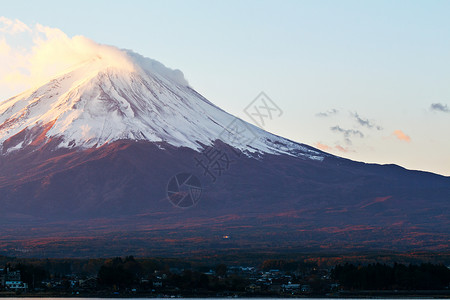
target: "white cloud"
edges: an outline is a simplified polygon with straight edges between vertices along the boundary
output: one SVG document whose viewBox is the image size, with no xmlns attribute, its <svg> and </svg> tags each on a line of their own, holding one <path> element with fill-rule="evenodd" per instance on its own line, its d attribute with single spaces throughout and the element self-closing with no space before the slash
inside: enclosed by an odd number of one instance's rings
<svg viewBox="0 0 450 300">
<path fill-rule="evenodd" d="M 1 39 L 0 40 L 0 56 L 4 56 L 8 55 L 11 50 L 11 48 L 8 44 L 4 38 L 3 38 Z"/>
<path fill-rule="evenodd" d="M 129 50 L 122 50 L 112 46 L 99 44 L 83 36 L 68 37 L 64 32 L 59 29 L 49 27 L 39 24 L 29 27 L 18 20 L 11 20 L 0 16 L 0 91 L 12 95 L 46 82 L 72 67 L 91 60 L 101 59 L 103 67 L 113 67 L 132 71 L 140 69 L 155 73 L 175 81 L 182 85 L 188 85 L 182 72 L 178 70 L 173 70 L 152 59 L 146 58 Z"/>
<path fill-rule="evenodd" d="M 14 20 L 9 19 L 3 16 L 0 16 L 0 32 L 11 34 L 13 34 L 25 32 L 31 32 L 31 29 L 25 24 L 19 20 L 16 19 Z"/>
<path fill-rule="evenodd" d="M 111 46 L 102 45 L 82 36 L 68 37 L 62 30 L 37 24 L 31 28 L 17 20 L 13 21 L 0 16 L 0 24 L 4 25 L 0 28 L 0 88 L 15 93 L 47 81 L 53 77 L 73 66 L 91 59 L 100 58 L 105 61 L 106 64 L 123 68 L 134 68 L 133 64 L 125 52 Z M 17 39 L 22 42 L 17 45 Z M 20 33 L 20 39 L 16 37 Z M 24 36 L 26 41 L 24 46 Z"/>
</svg>

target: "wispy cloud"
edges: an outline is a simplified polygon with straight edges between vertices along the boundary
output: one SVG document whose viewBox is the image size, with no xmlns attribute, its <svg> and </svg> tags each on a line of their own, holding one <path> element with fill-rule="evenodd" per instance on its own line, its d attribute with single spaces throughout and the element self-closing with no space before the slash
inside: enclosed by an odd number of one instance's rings
<svg viewBox="0 0 450 300">
<path fill-rule="evenodd" d="M 97 43 L 83 36 L 68 37 L 65 33 L 58 29 L 37 24 L 30 28 L 26 25 L 18 20 L 11 20 L 4 17 L 0 17 L 0 84 L 6 89 L 13 90 L 29 88 L 33 86 L 49 80 L 49 79 L 75 65 L 92 59 L 101 57 L 104 61 L 112 66 L 117 66 L 123 68 L 127 67 L 133 68 L 123 51 L 111 46 L 103 45 Z M 27 47 L 15 46 L 14 40 L 19 33 L 21 39 L 27 42 Z M 13 43 L 9 42 L 11 39 Z"/>
<path fill-rule="evenodd" d="M 320 142 L 317 142 L 314 146 L 323 151 L 330 152 L 336 150 L 340 152 L 346 153 L 349 152 L 355 152 L 348 148 L 341 146 L 342 145 L 330 146 Z"/>
<path fill-rule="evenodd" d="M 25 32 L 31 32 L 32 30 L 25 24 L 19 20 L 16 19 L 14 20 L 9 19 L 3 16 L 0 16 L 0 32 L 9 34 L 13 34 Z"/>
<path fill-rule="evenodd" d="M 320 112 L 315 115 L 318 117 L 328 117 L 338 114 L 339 112 L 338 110 L 333 108 L 333 109 L 328 110 L 325 112 Z"/>
<path fill-rule="evenodd" d="M 352 129 L 344 129 L 337 125 L 337 126 L 330 127 L 330 130 L 333 132 L 338 133 L 342 133 L 345 139 L 345 142 L 348 144 L 352 144 L 352 142 L 351 138 L 354 137 L 364 138 L 364 134 L 361 131 Z"/>
<path fill-rule="evenodd" d="M 450 109 L 446 104 L 438 103 L 432 103 L 430 109 L 431 107 L 431 110 L 443 112 L 448 113 L 450 113 Z"/>
<path fill-rule="evenodd" d="M 406 135 L 402 130 L 395 130 L 393 133 L 394 136 L 398 139 L 402 141 L 408 142 L 412 141 L 411 140 L 410 136 Z"/>
<path fill-rule="evenodd" d="M 364 135 L 361 131 L 352 129 L 344 129 L 337 125 L 330 128 L 331 131 L 341 133 L 346 137 L 348 138 L 349 137 L 356 136 L 362 138 L 364 137 Z"/>
<path fill-rule="evenodd" d="M 340 145 L 338 145 L 334 147 L 341 152 L 347 153 L 350 152 L 355 152 L 353 151 L 352 151 L 348 148 L 346 148 Z"/>
<path fill-rule="evenodd" d="M 375 124 L 368 119 L 360 117 L 360 116 L 356 111 L 355 113 L 351 113 L 351 114 L 355 119 L 358 123 L 360 125 L 364 127 L 366 127 L 370 129 L 375 128 L 378 130 L 382 130 L 383 129 L 382 127 Z"/>
</svg>

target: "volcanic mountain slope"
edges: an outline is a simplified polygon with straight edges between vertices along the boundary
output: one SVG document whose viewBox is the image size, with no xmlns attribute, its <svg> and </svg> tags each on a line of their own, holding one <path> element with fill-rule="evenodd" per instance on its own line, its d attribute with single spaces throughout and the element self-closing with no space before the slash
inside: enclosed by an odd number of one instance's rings
<svg viewBox="0 0 450 300">
<path fill-rule="evenodd" d="M 169 70 L 155 61 L 141 57 L 134 53 L 126 52 L 127 66 L 117 66 L 104 59 L 98 57 L 79 65 L 72 70 L 37 89 L 29 91 L 3 102 L 0 107 L 0 141 L 4 154 L 31 146 L 38 147 L 58 138 L 55 148 L 77 148 L 86 149 L 100 146 L 119 140 L 163 142 L 179 147 L 186 147 L 198 150 L 204 145 L 212 145 L 216 139 L 225 138 L 229 126 L 236 118 L 217 107 L 190 88 L 180 71 Z M 249 129 L 242 133 L 244 140 L 251 140 L 253 144 L 236 143 L 232 146 L 247 152 L 272 153 L 300 155 L 304 154 L 313 159 L 323 159 L 323 154 L 310 148 L 289 141 L 270 134 L 250 124 L 245 124 Z"/>
<path fill-rule="evenodd" d="M 46 84 L 2 102 L 0 106 L 0 210 L 2 233 L 0 245 L 9 253 L 18 247 L 31 255 L 69 256 L 137 254 L 224 250 L 228 249 L 292 251 L 306 249 L 449 249 L 450 229 L 449 217 L 450 178 L 423 172 L 411 171 L 392 165 L 381 166 L 355 162 L 330 155 L 308 146 L 290 141 L 266 132 L 221 110 L 189 87 L 181 72 L 168 69 L 159 63 L 128 51 L 121 51 L 120 63 L 100 57 L 84 62 Z M 200 195 L 192 190 L 179 191 L 178 196 L 195 198 L 192 207 L 179 207 L 166 193 L 172 188 L 169 180 L 179 173 L 191 174 L 198 179 Z"/>
</svg>

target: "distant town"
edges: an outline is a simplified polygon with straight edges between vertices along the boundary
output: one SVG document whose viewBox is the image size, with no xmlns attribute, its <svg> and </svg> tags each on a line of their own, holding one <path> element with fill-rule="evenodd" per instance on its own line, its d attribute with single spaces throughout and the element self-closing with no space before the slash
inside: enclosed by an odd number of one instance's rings
<svg viewBox="0 0 450 300">
<path fill-rule="evenodd" d="M 138 258 L 128 256 L 108 259 L 29 259 L 25 260 L 9 259 L 0 270 L 0 296 L 26 296 L 49 297 L 53 296 L 138 297 L 311 297 L 318 296 L 337 297 L 394 295 L 450 297 L 450 269 L 443 264 L 422 263 L 409 265 L 396 263 L 382 264 L 353 264 L 347 263 L 324 267 L 312 262 L 278 259 L 265 260 L 259 265 L 236 265 L 216 264 L 210 267 L 206 261 L 194 263 L 180 259 Z"/>
</svg>

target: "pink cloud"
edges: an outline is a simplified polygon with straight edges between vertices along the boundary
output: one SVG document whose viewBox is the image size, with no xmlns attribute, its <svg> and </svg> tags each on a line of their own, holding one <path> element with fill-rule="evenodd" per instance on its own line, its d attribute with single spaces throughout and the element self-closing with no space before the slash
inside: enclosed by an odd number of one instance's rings
<svg viewBox="0 0 450 300">
<path fill-rule="evenodd" d="M 410 142 L 411 140 L 411 138 L 402 131 L 400 130 L 395 130 L 393 133 L 394 136 L 398 139 L 403 141 Z"/>
<path fill-rule="evenodd" d="M 336 148 L 336 149 L 342 152 L 346 152 L 344 153 L 350 152 L 350 150 L 339 145 L 338 145 L 334 147 Z"/>
<path fill-rule="evenodd" d="M 333 148 L 325 144 L 323 144 L 319 142 L 317 142 L 314 146 L 323 151 L 331 151 L 332 149 Z"/>
<path fill-rule="evenodd" d="M 318 142 L 314 144 L 315 147 L 323 151 L 331 152 L 332 151 L 338 151 L 346 153 L 349 152 L 355 152 L 351 150 L 340 145 L 332 146 L 327 145 L 320 142 Z"/>
</svg>

